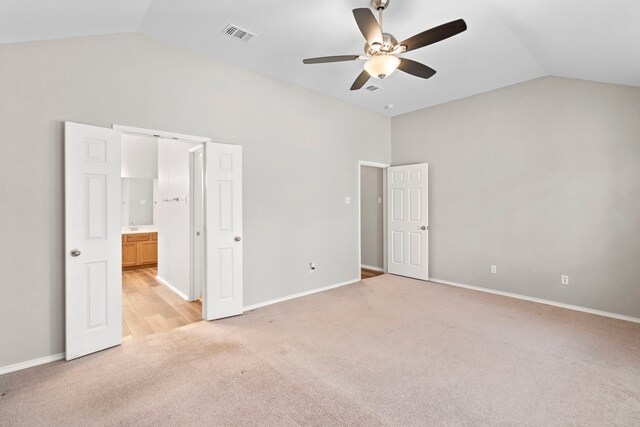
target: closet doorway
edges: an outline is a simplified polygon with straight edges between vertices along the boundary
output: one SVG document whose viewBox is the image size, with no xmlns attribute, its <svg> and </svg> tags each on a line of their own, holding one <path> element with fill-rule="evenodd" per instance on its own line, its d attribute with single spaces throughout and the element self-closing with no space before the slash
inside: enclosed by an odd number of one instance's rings
<svg viewBox="0 0 640 427">
<path fill-rule="evenodd" d="M 379 163 L 360 161 L 358 165 L 358 172 L 359 234 L 360 278 L 365 279 L 384 274 L 386 262 L 385 227 L 386 223 L 385 187 L 386 169 L 389 165 Z"/>
<path fill-rule="evenodd" d="M 424 163 L 394 166 L 374 162 L 360 161 L 358 165 L 358 197 L 359 265 L 362 279 L 373 277 L 382 273 L 394 274 L 421 280 L 429 280 L 429 257 L 428 164 Z"/>
</svg>

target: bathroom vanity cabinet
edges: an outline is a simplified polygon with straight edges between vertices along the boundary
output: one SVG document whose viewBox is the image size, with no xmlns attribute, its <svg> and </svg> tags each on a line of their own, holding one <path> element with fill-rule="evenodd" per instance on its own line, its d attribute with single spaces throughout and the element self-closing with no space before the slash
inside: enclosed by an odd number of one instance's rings
<svg viewBox="0 0 640 427">
<path fill-rule="evenodd" d="M 152 267 L 157 266 L 157 246 L 158 232 L 147 232 L 143 233 L 122 234 L 122 266 L 124 270 Z"/>
</svg>

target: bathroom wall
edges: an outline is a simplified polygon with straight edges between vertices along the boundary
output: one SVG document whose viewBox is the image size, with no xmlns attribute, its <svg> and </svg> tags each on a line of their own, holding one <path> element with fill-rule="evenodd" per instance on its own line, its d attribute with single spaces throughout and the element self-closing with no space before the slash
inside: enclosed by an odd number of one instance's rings
<svg viewBox="0 0 640 427">
<path fill-rule="evenodd" d="M 157 222 L 158 232 L 158 277 L 176 289 L 184 296 L 189 296 L 191 255 L 190 240 L 190 203 L 189 199 L 190 187 L 190 155 L 189 150 L 199 144 L 160 138 L 158 142 L 158 169 L 159 173 L 158 186 Z M 162 201 L 178 197 L 181 201 Z"/>
<path fill-rule="evenodd" d="M 121 177 L 158 179 L 158 146 L 156 137 L 151 137 L 136 135 L 123 134 L 121 145 Z"/>
<path fill-rule="evenodd" d="M 136 225 L 147 225 L 156 224 L 154 217 L 154 195 L 153 190 L 154 182 L 158 177 L 158 138 L 138 135 L 123 134 L 121 141 L 121 161 L 122 191 L 122 226 L 128 226 L 132 223 Z"/>
</svg>

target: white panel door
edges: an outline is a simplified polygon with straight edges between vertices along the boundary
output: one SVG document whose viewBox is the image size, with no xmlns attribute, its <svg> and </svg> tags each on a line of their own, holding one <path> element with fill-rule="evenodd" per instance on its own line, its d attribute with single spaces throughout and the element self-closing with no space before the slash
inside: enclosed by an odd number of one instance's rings
<svg viewBox="0 0 640 427">
<path fill-rule="evenodd" d="M 66 310 L 66 359 L 70 360 L 97 351 L 120 344 L 122 335 L 121 300 L 121 224 L 120 132 L 116 130 L 65 122 L 65 257 L 66 273 L 65 288 Z"/>
<path fill-rule="evenodd" d="M 429 279 L 428 258 L 428 164 L 418 164 L 414 165 L 398 166 L 387 168 L 387 227 L 388 273 L 395 274 L 425 280 Z"/>
<path fill-rule="evenodd" d="M 243 314 L 243 268 L 242 213 L 242 146 L 213 143 L 206 143 L 205 148 L 205 195 L 206 265 L 206 281 L 203 310 L 205 319 L 210 320 Z"/>
</svg>

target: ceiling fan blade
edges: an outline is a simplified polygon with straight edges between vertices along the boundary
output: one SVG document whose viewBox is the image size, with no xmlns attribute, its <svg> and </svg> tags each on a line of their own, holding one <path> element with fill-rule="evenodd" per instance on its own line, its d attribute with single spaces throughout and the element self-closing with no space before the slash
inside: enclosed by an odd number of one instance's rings
<svg viewBox="0 0 640 427">
<path fill-rule="evenodd" d="M 304 59 L 302 63 L 306 64 L 331 63 L 334 62 L 350 61 L 359 59 L 360 55 L 341 55 L 339 56 L 332 56 L 312 58 Z"/>
<path fill-rule="evenodd" d="M 369 8 L 358 8 L 353 10 L 353 14 L 357 24 L 363 36 L 370 45 L 374 43 L 382 44 L 383 40 L 382 33 L 378 22 Z"/>
<path fill-rule="evenodd" d="M 406 46 L 406 51 L 414 50 L 437 42 L 441 41 L 458 34 L 466 30 L 467 26 L 463 19 L 458 19 L 422 32 L 411 37 L 398 44 Z"/>
<path fill-rule="evenodd" d="M 400 58 L 400 64 L 398 67 L 398 69 L 415 76 L 427 79 L 433 76 L 436 72 L 435 70 L 421 63 L 411 60 L 404 58 Z"/>
<path fill-rule="evenodd" d="M 365 83 L 369 80 L 370 76 L 368 72 L 366 70 L 362 72 L 361 72 L 352 85 L 350 89 L 351 90 L 357 90 L 363 87 Z"/>
</svg>

